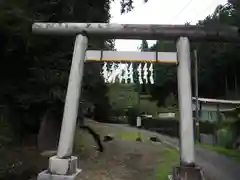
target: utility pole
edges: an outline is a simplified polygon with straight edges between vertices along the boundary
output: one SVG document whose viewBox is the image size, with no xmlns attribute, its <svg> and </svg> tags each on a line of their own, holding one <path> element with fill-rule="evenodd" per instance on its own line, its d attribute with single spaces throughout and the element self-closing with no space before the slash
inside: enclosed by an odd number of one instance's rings
<svg viewBox="0 0 240 180">
<path fill-rule="evenodd" d="M 138 109 L 138 115 L 136 121 L 137 128 L 141 128 L 141 109 L 140 105 L 141 91 L 141 84 L 140 83 L 136 83 L 138 84 L 137 87 L 138 100 L 137 104 L 138 103 L 137 105 Z M 141 136 L 139 131 L 138 129 L 138 134 L 136 140 L 137 141 L 142 141 L 141 138 Z"/>
<path fill-rule="evenodd" d="M 197 50 L 194 51 L 194 55 L 195 63 L 194 61 L 195 67 L 195 98 L 196 104 L 195 109 L 196 107 L 195 112 L 195 119 L 196 117 L 195 121 L 196 119 L 195 123 L 195 127 L 197 139 L 199 141 L 200 139 L 199 134 L 200 136 L 199 129 L 199 102 L 198 97 L 199 99 L 198 95 L 199 97 L 198 92 L 198 54 Z"/>
</svg>

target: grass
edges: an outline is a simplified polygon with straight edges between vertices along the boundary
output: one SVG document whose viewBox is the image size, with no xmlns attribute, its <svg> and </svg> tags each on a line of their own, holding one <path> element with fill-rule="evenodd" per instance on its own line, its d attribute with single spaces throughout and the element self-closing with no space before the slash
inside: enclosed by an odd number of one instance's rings
<svg viewBox="0 0 240 180">
<path fill-rule="evenodd" d="M 156 180 L 168 180 L 168 175 L 171 175 L 173 170 L 173 168 L 179 161 L 179 154 L 177 150 L 169 148 L 165 148 L 165 150 L 162 157 L 160 158 L 163 158 L 160 163 L 159 167 L 157 167 L 156 174 Z"/>
<path fill-rule="evenodd" d="M 114 136 L 114 138 L 119 139 L 126 141 L 135 141 L 138 137 L 140 134 L 141 139 L 144 141 L 148 141 L 148 137 L 146 137 L 143 133 L 127 131 L 122 130 L 118 128 L 115 128 L 102 125 L 95 124 L 90 122 L 89 124 L 90 126 L 91 127 L 102 136 L 106 135 L 110 135 L 109 134 Z"/>
<path fill-rule="evenodd" d="M 141 133 L 133 132 L 123 132 L 120 134 L 120 138 L 125 141 L 135 141 L 139 136 L 143 141 L 147 141 L 149 139 Z"/>
<path fill-rule="evenodd" d="M 207 149 L 211 150 L 218 153 L 231 158 L 236 160 L 240 162 L 240 152 L 237 150 L 224 148 L 224 147 L 215 146 L 200 144 L 198 144 L 199 146 L 204 148 Z"/>
<path fill-rule="evenodd" d="M 94 146 L 97 147 L 97 145 L 93 138 L 88 132 L 84 131 L 81 130 L 83 129 L 77 129 L 75 135 L 74 142 L 74 146 L 73 150 L 74 154 L 78 156 L 78 155 L 82 156 L 86 155 L 91 152 L 96 150 L 96 148 L 94 148 Z"/>
</svg>

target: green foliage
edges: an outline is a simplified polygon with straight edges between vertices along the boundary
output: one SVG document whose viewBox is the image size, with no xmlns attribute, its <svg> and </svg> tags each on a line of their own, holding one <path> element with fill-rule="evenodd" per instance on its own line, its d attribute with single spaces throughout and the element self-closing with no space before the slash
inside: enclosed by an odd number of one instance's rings
<svg viewBox="0 0 240 180">
<path fill-rule="evenodd" d="M 161 161 L 163 165 L 159 165 L 159 166 L 156 171 L 156 179 L 161 180 L 168 180 L 169 178 L 168 176 L 172 174 L 173 168 L 175 166 L 178 164 L 180 158 L 179 153 L 177 150 L 168 148 L 165 148 L 162 157 L 164 157 L 164 160 L 161 160 Z"/>
<path fill-rule="evenodd" d="M 179 121 L 178 121 L 174 119 L 167 119 L 149 118 L 143 118 L 142 120 L 142 124 L 144 128 L 148 129 L 153 130 L 160 133 L 175 137 L 179 137 Z"/>
<path fill-rule="evenodd" d="M 203 42 L 192 42 L 192 50 L 198 49 L 199 69 L 199 96 L 213 98 L 228 98 L 230 99 L 239 98 L 239 89 L 236 88 L 240 82 L 240 74 L 237 68 L 240 64 L 239 48 L 239 44 L 218 42 L 219 43 L 202 41 Z M 153 99 L 157 100 L 159 105 L 165 106 L 166 98 L 171 94 L 177 97 L 177 70 L 175 66 L 173 67 L 170 65 L 154 64 L 155 74 L 155 80 L 156 84 L 147 87 Z M 213 13 L 205 18 L 203 21 L 199 21 L 198 25 L 203 25 L 207 27 L 214 27 L 220 25 L 235 25 L 240 27 L 240 4 L 235 0 L 230 0 L 228 4 L 224 5 L 219 5 Z M 142 40 L 142 51 L 153 51 L 176 52 L 176 42 L 162 40 L 158 40 L 156 44 L 147 49 L 146 42 Z M 192 78 L 192 86 L 194 83 L 194 78 Z M 192 77 L 194 77 L 194 71 L 192 71 Z M 195 90 L 193 86 L 191 90 Z M 193 53 L 192 58 L 193 60 Z"/>
<path fill-rule="evenodd" d="M 135 7 L 133 6 L 134 0 L 122 0 L 120 1 L 121 7 L 121 13 L 125 13 L 130 11 Z M 145 1 L 145 3 L 149 1 L 147 0 L 143 0 L 144 3 Z"/>
<path fill-rule="evenodd" d="M 79 1 L 73 0 L 50 1 L 44 0 L 25 0 L 19 1 L 15 0 L 1 1 L 0 14 L 0 85 L 0 106 L 6 106 L 9 110 L 8 120 L 14 125 L 15 131 L 19 132 L 19 135 L 25 133 L 37 133 L 40 119 L 46 111 L 59 103 L 63 104 L 65 96 L 74 41 L 74 37 L 66 37 L 33 35 L 31 31 L 31 26 L 34 21 L 51 22 L 109 22 L 110 15 L 109 12 L 111 0 L 83 0 Z M 103 81 L 102 77 L 100 76 L 101 64 L 87 63 L 84 70 L 85 74 L 83 82 L 82 97 L 81 97 L 85 104 L 92 104 L 89 106 L 95 106 L 95 115 L 101 119 L 107 119 L 109 107 L 107 93 L 107 88 Z M 111 40 L 104 41 L 102 40 L 90 39 L 89 45 L 89 49 L 114 49 L 114 42 Z M 121 0 L 122 12 L 126 12 L 133 8 L 132 1 Z"/>
<path fill-rule="evenodd" d="M 172 93 L 171 92 L 167 98 L 166 96 L 165 102 L 165 106 L 172 109 L 172 108 L 177 107 L 177 101 L 176 96 Z"/>
<path fill-rule="evenodd" d="M 142 40 L 141 46 L 137 48 L 140 50 L 143 51 L 149 51 L 149 48 L 147 40 Z"/>
<path fill-rule="evenodd" d="M 240 119 L 239 119 L 235 122 L 231 123 L 230 127 L 233 132 L 234 132 L 236 136 L 239 136 L 240 134 Z"/>
<path fill-rule="evenodd" d="M 140 104 L 140 113 L 142 114 L 146 114 L 156 116 L 158 113 L 160 108 L 157 106 L 157 102 L 155 101 L 151 101 L 147 99 L 141 99 Z"/>
<path fill-rule="evenodd" d="M 108 96 L 110 101 L 110 105 L 111 105 L 113 111 L 117 112 L 121 115 L 124 115 L 127 108 L 132 107 L 136 105 L 138 101 L 138 95 L 136 91 L 135 90 L 135 85 L 127 84 L 111 84 L 107 86 L 109 87 Z"/>
<path fill-rule="evenodd" d="M 136 126 L 136 121 L 137 117 L 139 114 L 138 108 L 136 107 L 132 107 L 127 110 L 128 124 L 132 126 Z"/>
<path fill-rule="evenodd" d="M 146 114 L 150 114 L 154 116 L 158 113 L 159 109 L 157 105 L 156 101 L 150 101 L 148 97 L 144 99 L 144 95 L 140 95 L 140 97 L 138 96 L 138 92 L 136 92 L 137 87 L 135 86 L 137 85 L 125 84 L 109 84 L 108 87 L 109 88 L 108 95 L 111 107 L 111 111 L 113 116 L 122 116 L 126 115 L 126 112 L 128 108 L 132 107 L 136 107 L 138 104 L 138 98 L 140 98 L 140 108 L 139 112 L 142 113 Z"/>
<path fill-rule="evenodd" d="M 222 121 L 219 126 L 219 129 L 217 133 L 219 141 L 219 144 L 224 147 L 229 148 L 233 148 L 234 144 L 235 140 L 236 141 L 240 134 L 240 121 L 238 117 L 238 120 L 234 121 Z"/>
<path fill-rule="evenodd" d="M 150 118 L 143 118 L 142 121 L 142 125 L 144 128 L 156 131 L 160 133 L 175 137 L 179 137 L 179 126 L 180 122 L 176 119 L 168 119 Z M 200 133 L 210 134 L 214 134 L 215 132 L 215 124 L 208 122 L 201 122 L 199 123 Z"/>
<path fill-rule="evenodd" d="M 29 179 L 37 174 L 46 164 L 40 168 L 39 166 L 41 158 L 35 150 L 32 156 L 31 153 L 34 150 L 23 152 L 23 148 L 11 152 L 8 148 L 16 138 L 21 139 L 28 136 L 33 133 L 38 133 L 40 120 L 47 110 L 54 108 L 61 114 L 65 97 L 73 49 L 74 37 L 66 37 L 33 35 L 31 31 L 33 21 L 50 22 L 108 22 L 110 17 L 109 11 L 110 7 L 110 0 L 62 0 L 58 1 L 48 0 L 8 0 L 6 1 L 1 1 L 0 12 L 0 115 L 0 155 L 1 159 L 0 172 L 0 179 Z M 82 100 L 87 107 L 94 106 L 96 119 L 108 119 L 109 111 L 109 104 L 107 94 L 107 88 L 100 74 L 101 64 L 95 64 L 87 63 L 85 68 L 82 92 Z M 105 42 L 102 40 L 90 39 L 89 45 L 89 49 L 114 49 L 114 43 L 111 39 Z M 127 4 L 124 8 L 129 8 Z"/>
<path fill-rule="evenodd" d="M 216 152 L 223 155 L 231 158 L 236 160 L 240 162 L 240 154 L 238 150 L 229 149 L 221 147 L 216 146 L 204 145 L 199 145 L 202 147 Z"/>
<path fill-rule="evenodd" d="M 14 126 L 15 131 L 19 132 L 19 135 L 38 132 L 39 124 L 40 119 L 47 110 L 55 106 L 63 105 L 66 91 L 73 47 L 74 37 L 49 37 L 38 35 L 33 35 L 31 31 L 32 22 L 37 21 L 64 22 L 62 21 L 83 22 L 108 22 L 110 16 L 109 13 L 109 0 L 100 0 L 96 1 L 92 0 L 72 1 L 63 0 L 61 1 L 51 1 L 27 0 L 21 1 L 12 0 L 8 1 L 4 1 L 0 9 L 0 52 L 0 105 L 9 108 L 7 117 Z M 83 81 L 82 100 L 95 106 L 97 111 L 105 106 L 108 108 L 107 88 L 100 74 L 101 64 L 88 63 L 85 67 L 85 72 Z M 89 46 L 90 49 L 111 49 L 113 44 L 112 41 L 105 42 L 101 40 L 90 39 Z M 105 113 L 104 117 L 108 116 L 108 109 L 100 110 L 102 115 Z M 12 114 L 16 115 L 13 118 Z"/>
<path fill-rule="evenodd" d="M 199 59 L 200 63 L 199 67 L 199 91 L 201 96 L 210 97 L 226 97 L 232 99 L 237 97 L 235 96 L 231 96 L 229 92 L 233 91 L 234 93 L 236 90 L 236 85 L 240 82 L 239 79 L 240 75 L 237 71 L 236 67 L 240 66 L 239 61 L 240 56 L 237 49 L 239 49 L 239 44 L 229 43 L 224 43 L 203 42 L 195 44 L 194 48 L 198 49 Z M 221 24 L 230 25 L 239 25 L 235 18 L 235 10 L 231 4 L 223 6 L 218 6 L 213 14 L 207 17 L 204 21 L 200 21 L 199 25 L 212 26 L 223 25 Z M 238 94 L 238 92 L 235 93 Z"/>
<path fill-rule="evenodd" d="M 234 139 L 235 139 L 234 136 L 234 132 L 228 127 L 220 129 L 217 132 L 218 145 L 219 145 L 226 148 L 231 148 L 233 147 Z"/>
<path fill-rule="evenodd" d="M 159 106 L 165 106 L 165 98 L 172 94 L 177 94 L 177 70 L 175 65 L 163 64 L 162 64 L 156 63 L 158 64 L 154 64 L 153 69 L 154 67 L 155 80 L 155 84 L 153 85 L 146 85 L 147 92 L 148 92 L 152 95 L 152 99 L 157 101 Z M 147 43 L 148 42 L 142 41 L 142 44 L 140 48 L 143 51 L 147 51 L 168 52 L 176 52 L 176 47 L 175 42 L 171 41 L 168 41 L 158 40 L 156 44 L 155 44 L 151 47 L 148 48 Z"/>
<path fill-rule="evenodd" d="M 10 123 L 5 119 L 4 118 L 3 116 L 0 116 L 0 135 L 1 133 L 0 138 L 0 149 L 7 147 L 10 147 L 8 146 L 12 145 L 14 137 L 13 130 L 13 128 L 12 128 Z"/>
<path fill-rule="evenodd" d="M 215 124 L 208 121 L 202 122 L 200 121 L 199 123 L 200 133 L 209 134 L 215 134 L 215 130 L 216 126 Z"/>
</svg>

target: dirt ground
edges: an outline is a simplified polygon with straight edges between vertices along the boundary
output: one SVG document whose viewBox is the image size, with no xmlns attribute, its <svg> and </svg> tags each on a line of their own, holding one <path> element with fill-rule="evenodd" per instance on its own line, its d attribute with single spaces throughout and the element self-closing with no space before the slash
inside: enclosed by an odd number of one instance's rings
<svg viewBox="0 0 240 180">
<path fill-rule="evenodd" d="M 164 142 L 166 141 L 175 146 L 179 144 L 178 140 L 155 133 L 130 127 L 126 125 L 122 125 L 98 123 L 93 121 L 87 121 L 88 125 L 94 129 L 101 137 L 103 140 L 104 135 L 113 135 L 114 140 L 107 142 L 103 142 L 105 150 L 103 153 L 99 153 L 91 136 L 80 129 L 77 129 L 75 139 L 74 155 L 78 156 L 79 162 L 79 168 L 83 170 L 80 175 L 79 180 L 156 180 L 167 180 L 169 175 L 172 173 L 172 168 L 179 163 L 179 155 L 177 151 L 160 142 L 153 142 L 149 140 L 149 136 L 155 136 L 159 138 Z M 40 155 L 40 152 L 34 147 L 17 147 L 19 148 L 7 149 L 3 149 L 0 152 L 1 161 L 0 166 L 0 179 L 23 180 L 35 180 L 38 173 L 47 168 L 48 166 L 48 157 L 55 154 L 50 154 Z M 239 167 L 234 164 L 232 160 L 228 158 L 207 150 L 196 147 L 196 160 L 204 170 L 205 174 L 213 175 L 215 176 L 208 176 L 212 179 L 230 179 L 232 180 L 239 179 Z M 139 132 L 143 142 L 136 142 Z"/>
<path fill-rule="evenodd" d="M 153 142 L 149 140 L 147 135 L 140 134 L 143 142 L 137 142 L 135 137 L 138 137 L 138 133 L 130 128 L 108 124 L 100 123 L 89 121 L 88 124 L 101 136 L 102 140 L 104 136 L 111 134 L 114 138 L 114 140 L 107 142 L 103 142 L 105 151 L 103 153 L 99 153 L 91 136 L 80 129 L 77 129 L 75 139 L 74 155 L 78 156 L 79 160 L 79 167 L 82 171 L 78 180 L 136 180 L 134 179 L 143 180 L 167 180 L 172 171 L 172 167 L 178 163 L 179 159 L 178 153 L 160 142 Z M 42 156 L 36 148 L 32 149 L 25 149 L 21 148 L 13 151 L 6 156 L 2 152 L 2 165 L 0 169 L 0 179 L 6 180 L 10 179 L 15 180 L 36 180 L 37 174 L 48 167 L 48 157 L 54 155 L 54 152 L 42 153 Z"/>
<path fill-rule="evenodd" d="M 101 153 L 96 152 L 95 147 L 87 147 L 85 142 L 83 148 L 79 150 L 79 167 L 83 170 L 80 177 L 81 180 L 136 180 L 134 179 L 143 180 L 152 180 L 156 179 L 161 180 L 168 180 L 167 175 L 171 173 L 171 165 L 169 169 L 164 166 L 164 178 L 158 178 L 158 176 L 160 165 L 169 164 L 167 157 L 168 157 L 167 152 L 167 147 L 159 142 L 152 142 L 146 137 L 142 137 L 144 140 L 144 142 L 138 142 L 134 140 L 133 136 L 136 136 L 133 134 L 124 134 L 124 131 L 119 132 L 118 130 L 110 126 L 106 127 L 102 124 L 91 124 L 91 127 L 94 127 L 101 136 L 110 133 L 116 138 L 112 141 L 108 142 L 104 142 L 105 152 Z M 173 166 L 175 162 L 177 163 L 175 159 L 171 162 Z M 85 138 L 86 140 L 86 134 L 84 133 Z"/>
<path fill-rule="evenodd" d="M 155 157 L 160 157 L 160 145 L 147 145 L 143 143 L 139 142 L 129 142 L 118 140 L 114 140 L 113 142 L 105 143 L 105 150 L 106 150 L 103 154 L 97 153 L 93 156 L 84 159 L 80 159 L 80 166 L 83 170 L 82 175 L 80 179 L 85 180 L 119 180 L 132 180 L 136 178 L 140 180 L 154 180 L 154 171 L 158 164 L 158 158 Z"/>
</svg>

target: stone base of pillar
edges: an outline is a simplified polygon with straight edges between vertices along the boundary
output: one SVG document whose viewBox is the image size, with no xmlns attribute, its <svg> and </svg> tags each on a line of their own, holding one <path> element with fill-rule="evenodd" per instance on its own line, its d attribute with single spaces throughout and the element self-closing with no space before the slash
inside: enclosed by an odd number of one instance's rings
<svg viewBox="0 0 240 180">
<path fill-rule="evenodd" d="M 195 165 L 183 165 L 175 167 L 174 166 L 172 180 L 204 180 L 203 173 L 202 174 L 202 169 L 199 167 Z"/>
<path fill-rule="evenodd" d="M 75 180 L 79 179 L 79 176 L 81 171 L 82 170 L 78 169 L 75 171 L 77 172 L 71 175 L 59 175 L 51 174 L 47 171 L 49 170 L 46 170 L 38 174 L 38 176 L 37 180 Z"/>
<path fill-rule="evenodd" d="M 77 169 L 77 157 L 73 156 L 71 158 L 61 159 L 56 156 L 54 156 L 49 159 L 49 166 L 48 170 L 46 170 L 38 174 L 38 180 L 76 180 L 80 174 L 81 170 L 79 169 Z"/>
</svg>

